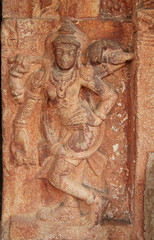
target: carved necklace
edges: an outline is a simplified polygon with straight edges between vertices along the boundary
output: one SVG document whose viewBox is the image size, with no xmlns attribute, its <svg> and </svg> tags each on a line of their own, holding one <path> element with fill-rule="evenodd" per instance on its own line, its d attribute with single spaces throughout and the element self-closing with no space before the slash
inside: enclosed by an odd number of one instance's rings
<svg viewBox="0 0 154 240">
<path fill-rule="evenodd" d="M 74 70 L 74 67 L 71 71 L 67 72 L 63 72 L 56 69 L 53 69 L 52 73 L 51 82 L 53 83 L 56 88 L 56 90 L 58 97 L 63 98 L 66 96 L 66 92 L 67 88 L 75 82 L 77 75 L 77 69 L 75 68 Z"/>
</svg>

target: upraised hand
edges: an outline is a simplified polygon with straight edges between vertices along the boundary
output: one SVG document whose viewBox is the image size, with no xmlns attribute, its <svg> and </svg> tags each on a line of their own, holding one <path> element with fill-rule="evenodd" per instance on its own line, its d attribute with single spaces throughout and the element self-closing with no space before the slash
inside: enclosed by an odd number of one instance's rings
<svg viewBox="0 0 154 240">
<path fill-rule="evenodd" d="M 29 56 L 25 55 L 18 55 L 14 57 L 9 59 L 9 63 L 12 63 L 12 65 L 10 69 L 10 74 L 12 74 L 14 76 L 21 77 L 23 73 L 24 74 L 28 72 L 30 67 L 29 65 L 30 61 Z"/>
</svg>

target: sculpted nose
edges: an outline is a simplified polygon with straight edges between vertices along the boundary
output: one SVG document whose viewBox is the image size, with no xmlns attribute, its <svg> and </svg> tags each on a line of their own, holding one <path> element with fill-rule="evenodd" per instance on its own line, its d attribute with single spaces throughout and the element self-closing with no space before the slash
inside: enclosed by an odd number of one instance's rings
<svg viewBox="0 0 154 240">
<path fill-rule="evenodd" d="M 63 54 L 62 60 L 66 62 L 70 59 L 69 58 L 68 54 L 64 53 L 66 54 Z"/>
</svg>

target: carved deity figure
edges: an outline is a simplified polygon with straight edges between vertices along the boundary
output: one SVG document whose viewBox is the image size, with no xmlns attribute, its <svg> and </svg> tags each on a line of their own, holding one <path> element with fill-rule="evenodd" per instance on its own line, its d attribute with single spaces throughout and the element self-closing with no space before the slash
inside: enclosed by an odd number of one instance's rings
<svg viewBox="0 0 154 240">
<path fill-rule="evenodd" d="M 85 64 L 81 60 L 85 43 L 84 34 L 80 32 L 72 22 L 67 20 L 61 26 L 57 32 L 52 36 L 52 40 L 48 46 L 52 54 L 48 57 L 42 57 L 38 61 L 42 61 L 42 67 L 38 70 L 31 73 L 28 78 L 25 85 L 21 82 L 25 73 L 28 73 L 30 64 L 36 61 L 36 57 L 18 56 L 10 60 L 12 64 L 10 71 L 10 86 L 12 95 L 16 101 L 20 104 L 19 110 L 14 121 L 14 129 L 11 146 L 11 154 L 17 166 L 23 165 L 34 164 L 31 147 L 31 141 L 29 135 L 27 126 L 38 102 L 42 101 L 41 116 L 41 133 L 48 150 L 40 171 L 38 175 L 40 179 L 45 171 L 47 178 L 51 185 L 65 193 L 65 201 L 62 206 L 53 210 L 49 209 L 39 210 L 38 217 L 57 221 L 62 219 L 62 215 L 67 215 L 68 206 L 78 206 L 78 200 L 84 201 L 89 207 L 89 211 L 87 215 L 77 217 L 76 222 L 81 225 L 83 224 L 92 227 L 100 222 L 104 212 L 109 202 L 107 196 L 83 185 L 83 173 L 85 166 L 85 162 L 89 164 L 97 176 L 101 176 L 102 172 L 105 168 L 106 160 L 105 156 L 101 155 L 98 150 L 104 137 L 104 130 L 105 120 L 115 104 L 118 97 L 116 90 L 107 82 L 103 78 L 125 65 L 125 62 L 132 59 L 133 54 L 124 52 L 117 43 L 109 40 L 101 40 L 93 42 L 87 49 L 87 60 Z M 92 97 L 94 93 L 97 97 L 97 101 Z"/>
</svg>

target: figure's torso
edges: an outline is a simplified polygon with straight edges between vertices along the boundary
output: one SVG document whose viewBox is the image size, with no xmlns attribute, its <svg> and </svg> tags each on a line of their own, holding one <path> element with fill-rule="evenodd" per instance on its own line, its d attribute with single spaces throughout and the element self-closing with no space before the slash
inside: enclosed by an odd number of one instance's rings
<svg viewBox="0 0 154 240">
<path fill-rule="evenodd" d="M 51 77 L 50 77 L 47 88 L 47 92 L 49 99 L 58 110 L 58 113 L 60 118 L 63 125 L 76 125 L 80 124 L 80 119 L 82 118 L 81 124 L 86 124 L 93 125 L 95 120 L 95 118 L 94 114 L 87 101 L 86 100 L 81 98 L 80 95 L 80 91 L 82 86 L 81 83 L 81 79 L 78 73 L 77 76 L 75 80 L 66 88 L 62 95 L 61 95 L 60 91 L 60 87 L 57 83 L 57 85 L 53 84 Z"/>
</svg>

